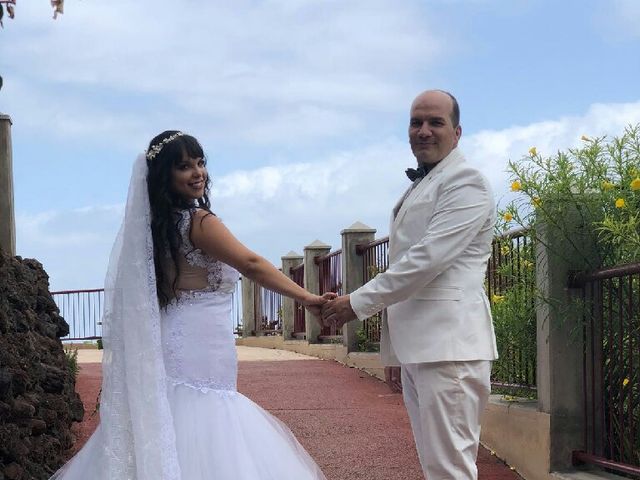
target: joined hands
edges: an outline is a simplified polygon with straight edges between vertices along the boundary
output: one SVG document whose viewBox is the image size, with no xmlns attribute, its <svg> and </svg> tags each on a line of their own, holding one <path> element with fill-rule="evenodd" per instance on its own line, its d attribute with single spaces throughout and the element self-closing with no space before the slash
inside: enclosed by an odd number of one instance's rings
<svg viewBox="0 0 640 480">
<path fill-rule="evenodd" d="M 322 317 L 321 322 L 323 326 L 335 326 L 336 329 L 341 328 L 346 323 L 357 318 L 357 317 L 351 306 L 349 295 L 338 296 L 334 294 L 334 298 L 322 305 Z"/>
<path fill-rule="evenodd" d="M 350 304 L 349 295 L 338 296 L 336 293 L 329 292 L 319 296 L 313 296 L 314 298 L 304 303 L 306 309 L 316 317 L 321 327 L 326 327 L 335 326 L 335 328 L 340 328 L 346 323 L 357 318 L 357 317 Z"/>
<path fill-rule="evenodd" d="M 323 326 L 321 318 L 323 306 L 333 299 L 337 298 L 337 294 L 331 292 L 327 292 L 321 296 L 310 294 L 308 299 L 304 300 L 302 303 L 307 310 L 318 319 L 319 323 Z"/>
</svg>

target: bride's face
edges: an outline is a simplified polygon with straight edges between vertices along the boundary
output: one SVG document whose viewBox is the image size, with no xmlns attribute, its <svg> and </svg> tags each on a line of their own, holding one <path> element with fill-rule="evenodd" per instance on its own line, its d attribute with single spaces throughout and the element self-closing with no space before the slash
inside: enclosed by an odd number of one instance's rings
<svg viewBox="0 0 640 480">
<path fill-rule="evenodd" d="M 203 158 L 192 158 L 186 157 L 172 167 L 172 188 L 173 192 L 188 200 L 193 200 L 201 198 L 204 195 L 207 177 L 206 163 Z"/>
</svg>

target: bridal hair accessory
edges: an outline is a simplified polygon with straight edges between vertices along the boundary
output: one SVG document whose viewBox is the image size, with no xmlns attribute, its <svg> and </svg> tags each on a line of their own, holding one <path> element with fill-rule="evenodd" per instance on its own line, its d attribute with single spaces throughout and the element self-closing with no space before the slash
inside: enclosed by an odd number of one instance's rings
<svg viewBox="0 0 640 480">
<path fill-rule="evenodd" d="M 160 142 L 158 144 L 154 145 L 147 151 L 146 156 L 147 160 L 151 161 L 158 155 L 164 146 L 179 137 L 185 134 L 181 132 L 178 132 L 164 139 Z"/>
</svg>

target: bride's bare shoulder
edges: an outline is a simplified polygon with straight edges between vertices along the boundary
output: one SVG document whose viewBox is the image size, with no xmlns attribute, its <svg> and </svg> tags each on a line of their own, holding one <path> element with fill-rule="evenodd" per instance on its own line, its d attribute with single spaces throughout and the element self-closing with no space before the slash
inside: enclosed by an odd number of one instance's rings
<svg viewBox="0 0 640 480">
<path fill-rule="evenodd" d="M 205 209 L 201 208 L 191 208 L 191 214 L 192 220 L 204 221 L 207 220 L 220 221 L 215 213 Z"/>
</svg>

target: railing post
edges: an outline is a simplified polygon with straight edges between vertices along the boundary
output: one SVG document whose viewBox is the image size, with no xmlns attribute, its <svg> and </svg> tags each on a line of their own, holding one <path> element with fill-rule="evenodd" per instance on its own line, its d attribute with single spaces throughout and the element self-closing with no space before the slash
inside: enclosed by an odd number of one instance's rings
<svg viewBox="0 0 640 480">
<path fill-rule="evenodd" d="M 304 283 L 305 289 L 314 294 L 319 294 L 320 290 L 319 273 L 319 267 L 315 262 L 315 257 L 325 255 L 329 253 L 331 248 L 329 245 L 325 244 L 317 240 L 304 248 Z M 321 332 L 321 328 L 317 319 L 307 310 L 305 310 L 306 340 L 311 343 L 316 343 Z"/>
<path fill-rule="evenodd" d="M 364 256 L 356 254 L 356 246 L 372 242 L 375 238 L 376 230 L 360 222 L 357 222 L 349 227 L 341 231 L 342 241 L 342 288 L 343 294 L 351 293 L 364 284 Z M 347 352 L 358 351 L 358 338 L 357 333 L 362 327 L 362 321 L 355 320 L 344 325 L 342 330 L 343 336 L 343 343 L 347 348 Z"/>
<path fill-rule="evenodd" d="M 561 220 L 564 232 L 576 231 L 570 239 L 556 227 L 545 224 L 537 225 L 537 234 L 540 239 L 536 242 L 537 330 L 537 385 L 539 410 L 550 415 L 550 453 L 549 464 L 551 471 L 571 469 L 572 451 L 584 448 L 583 364 L 582 327 L 582 309 L 572 301 L 572 291 L 567 287 L 570 270 L 590 270 L 594 267 L 588 264 L 590 259 L 597 259 L 598 255 L 589 227 L 577 227 L 586 224 L 576 212 L 568 212 Z"/>
<path fill-rule="evenodd" d="M 295 307 L 295 301 L 289 297 L 283 296 L 282 305 L 282 335 L 284 340 L 288 340 L 293 338 L 294 329 Z M 292 278 L 291 269 L 301 264 L 304 257 L 295 252 L 291 251 L 285 256 L 281 257 L 282 263 L 282 272 L 290 278 Z"/>
<path fill-rule="evenodd" d="M 243 337 L 248 337 L 256 334 L 256 323 L 255 298 L 256 284 L 250 279 L 244 276 L 241 278 L 242 300 L 242 315 Z"/>
<path fill-rule="evenodd" d="M 11 118 L 7 115 L 0 113 L 0 246 L 9 256 L 16 256 L 15 216 L 14 209 L 12 158 L 11 127 L 12 123 Z"/>
</svg>

